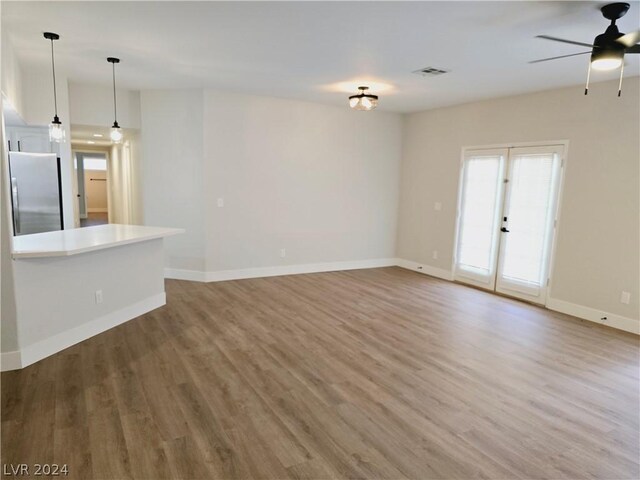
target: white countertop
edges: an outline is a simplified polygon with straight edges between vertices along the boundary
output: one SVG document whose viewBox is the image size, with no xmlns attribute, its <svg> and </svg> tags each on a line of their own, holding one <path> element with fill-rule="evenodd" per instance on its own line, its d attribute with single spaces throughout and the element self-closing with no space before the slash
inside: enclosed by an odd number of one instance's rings
<svg viewBox="0 0 640 480">
<path fill-rule="evenodd" d="M 24 258 L 67 256 L 109 248 L 165 237 L 177 234 L 184 233 L 183 229 L 130 225 L 109 224 L 103 225 L 26 235 L 13 237 L 13 259 Z"/>
</svg>

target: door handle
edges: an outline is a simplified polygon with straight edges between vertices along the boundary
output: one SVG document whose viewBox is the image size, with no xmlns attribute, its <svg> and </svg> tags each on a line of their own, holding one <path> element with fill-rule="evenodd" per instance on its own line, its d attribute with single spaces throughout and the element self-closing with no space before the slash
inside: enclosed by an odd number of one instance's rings
<svg viewBox="0 0 640 480">
<path fill-rule="evenodd" d="M 505 227 L 502 227 L 501 230 L 501 232 L 507 233 L 511 232 Z"/>
</svg>

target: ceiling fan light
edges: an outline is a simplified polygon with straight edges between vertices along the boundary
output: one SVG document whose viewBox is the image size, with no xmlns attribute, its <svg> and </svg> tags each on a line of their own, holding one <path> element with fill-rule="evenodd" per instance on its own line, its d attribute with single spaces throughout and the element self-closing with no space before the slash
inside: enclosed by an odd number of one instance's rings
<svg viewBox="0 0 640 480">
<path fill-rule="evenodd" d="M 622 64 L 622 58 L 600 58 L 598 59 L 592 60 L 591 64 L 593 69 L 601 71 L 605 71 L 612 70 L 619 68 Z"/>
<path fill-rule="evenodd" d="M 624 48 L 617 49 L 605 48 L 595 48 L 591 56 L 591 67 L 596 70 L 602 71 L 613 70 L 622 66 L 624 54 Z"/>
</svg>

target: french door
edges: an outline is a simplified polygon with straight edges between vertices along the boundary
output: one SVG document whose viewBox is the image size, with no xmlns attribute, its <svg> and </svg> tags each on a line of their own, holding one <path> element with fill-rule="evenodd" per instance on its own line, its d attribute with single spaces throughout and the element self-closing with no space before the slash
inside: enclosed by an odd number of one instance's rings
<svg viewBox="0 0 640 480">
<path fill-rule="evenodd" d="M 456 280 L 540 304 L 545 304 L 546 300 L 551 251 L 554 234 L 563 152 L 563 146 L 541 146 L 466 151 L 463 164 L 454 276 Z"/>
</svg>

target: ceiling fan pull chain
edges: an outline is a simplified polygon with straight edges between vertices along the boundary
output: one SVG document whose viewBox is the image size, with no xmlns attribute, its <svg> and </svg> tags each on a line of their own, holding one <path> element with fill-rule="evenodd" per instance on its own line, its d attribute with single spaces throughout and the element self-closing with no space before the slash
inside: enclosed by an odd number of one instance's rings
<svg viewBox="0 0 640 480">
<path fill-rule="evenodd" d="M 623 78 L 624 66 L 624 61 L 621 66 L 620 73 L 619 86 L 618 91 L 618 95 L 616 96 L 620 97 L 621 95 L 621 91 Z"/>
<path fill-rule="evenodd" d="M 588 68 L 586 84 L 585 88 L 584 95 L 587 95 L 588 93 L 590 79 L 591 69 L 591 62 L 589 62 L 589 66 Z"/>
</svg>

